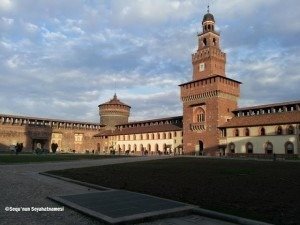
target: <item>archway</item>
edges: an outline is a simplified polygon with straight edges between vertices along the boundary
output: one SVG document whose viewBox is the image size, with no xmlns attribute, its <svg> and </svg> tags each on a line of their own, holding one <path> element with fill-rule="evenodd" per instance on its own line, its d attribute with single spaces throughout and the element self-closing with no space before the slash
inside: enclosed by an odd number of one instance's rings
<svg viewBox="0 0 300 225">
<path fill-rule="evenodd" d="M 101 144 L 99 143 L 97 143 L 97 154 L 100 154 Z"/>
<path fill-rule="evenodd" d="M 199 155 L 204 155 L 204 145 L 203 141 L 199 140 Z"/>
<path fill-rule="evenodd" d="M 37 149 L 42 150 L 40 151 L 44 150 L 44 149 L 49 151 L 48 147 L 47 149 L 47 144 L 48 140 L 46 139 L 32 139 L 32 151 L 35 151 Z"/>
</svg>

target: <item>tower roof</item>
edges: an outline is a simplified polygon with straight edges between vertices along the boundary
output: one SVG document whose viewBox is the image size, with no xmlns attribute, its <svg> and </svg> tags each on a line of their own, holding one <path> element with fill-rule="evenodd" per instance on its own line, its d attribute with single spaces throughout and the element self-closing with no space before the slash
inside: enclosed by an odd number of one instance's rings
<svg viewBox="0 0 300 225">
<path fill-rule="evenodd" d="M 209 4 L 207 7 L 207 12 L 204 16 L 202 21 L 202 25 L 204 22 L 210 21 L 215 22 L 213 14 L 211 14 L 209 8 Z"/>
<path fill-rule="evenodd" d="M 212 14 L 208 12 L 208 13 L 205 14 L 202 21 L 202 25 L 204 22 L 210 21 L 215 22 L 213 14 Z"/>
<path fill-rule="evenodd" d="M 121 105 L 126 106 L 130 108 L 131 108 L 130 106 L 122 102 L 118 99 L 116 94 L 114 94 L 113 98 L 107 102 L 104 103 L 99 105 L 99 106 L 108 105 Z"/>
</svg>

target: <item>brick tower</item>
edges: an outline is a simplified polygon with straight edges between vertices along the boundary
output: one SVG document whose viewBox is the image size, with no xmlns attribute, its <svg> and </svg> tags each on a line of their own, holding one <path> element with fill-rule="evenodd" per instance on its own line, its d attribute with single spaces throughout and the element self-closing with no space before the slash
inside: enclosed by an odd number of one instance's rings
<svg viewBox="0 0 300 225">
<path fill-rule="evenodd" d="M 202 22 L 202 31 L 198 36 L 198 48 L 196 53 L 192 54 L 193 76 L 193 81 L 179 85 L 181 89 L 181 99 L 183 103 L 183 148 L 186 154 L 215 155 L 219 155 L 219 142 L 220 134 L 218 127 L 233 116 L 231 111 L 237 108 L 237 101 L 239 97 L 240 89 L 240 82 L 227 78 L 225 73 L 226 55 L 220 48 L 220 34 L 215 31 L 215 21 L 214 16 L 210 13 L 208 8 L 207 12 L 204 16 Z"/>
<path fill-rule="evenodd" d="M 109 101 L 105 103 L 99 105 L 100 125 L 105 125 L 105 129 L 114 130 L 117 124 L 121 124 L 128 123 L 128 119 L 130 114 L 130 109 L 131 107 L 125 104 L 118 99 L 116 93 L 113 98 Z"/>
</svg>

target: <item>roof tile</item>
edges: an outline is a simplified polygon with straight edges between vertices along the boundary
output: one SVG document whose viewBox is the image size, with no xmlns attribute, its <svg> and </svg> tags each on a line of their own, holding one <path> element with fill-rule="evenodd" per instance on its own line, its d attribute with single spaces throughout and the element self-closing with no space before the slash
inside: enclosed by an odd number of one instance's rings
<svg viewBox="0 0 300 225">
<path fill-rule="evenodd" d="M 251 126 L 275 125 L 278 124 L 285 124 L 300 123 L 300 111 L 294 111 L 290 112 L 272 113 L 258 115 L 234 117 L 231 120 L 220 126 L 220 128 L 240 127 Z"/>
</svg>

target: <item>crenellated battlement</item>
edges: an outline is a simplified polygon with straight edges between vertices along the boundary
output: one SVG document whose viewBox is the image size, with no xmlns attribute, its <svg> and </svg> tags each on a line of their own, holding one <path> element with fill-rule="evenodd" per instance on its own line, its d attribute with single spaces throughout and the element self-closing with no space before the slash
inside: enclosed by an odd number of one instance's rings
<svg viewBox="0 0 300 225">
<path fill-rule="evenodd" d="M 206 58 L 213 57 L 221 59 L 226 61 L 226 53 L 222 52 L 220 49 L 216 48 L 207 48 L 199 50 L 197 52 L 192 54 L 192 60 L 193 62 L 197 62 L 198 61 Z"/>
<path fill-rule="evenodd" d="M 100 130 L 101 128 L 100 124 L 96 123 L 92 123 L 75 121 L 59 120 L 42 118 L 34 117 L 30 117 L 11 115 L 0 114 L 0 125 L 5 125 L 26 126 L 47 127 L 53 128 L 64 129 L 75 129 L 96 130 Z"/>
</svg>

